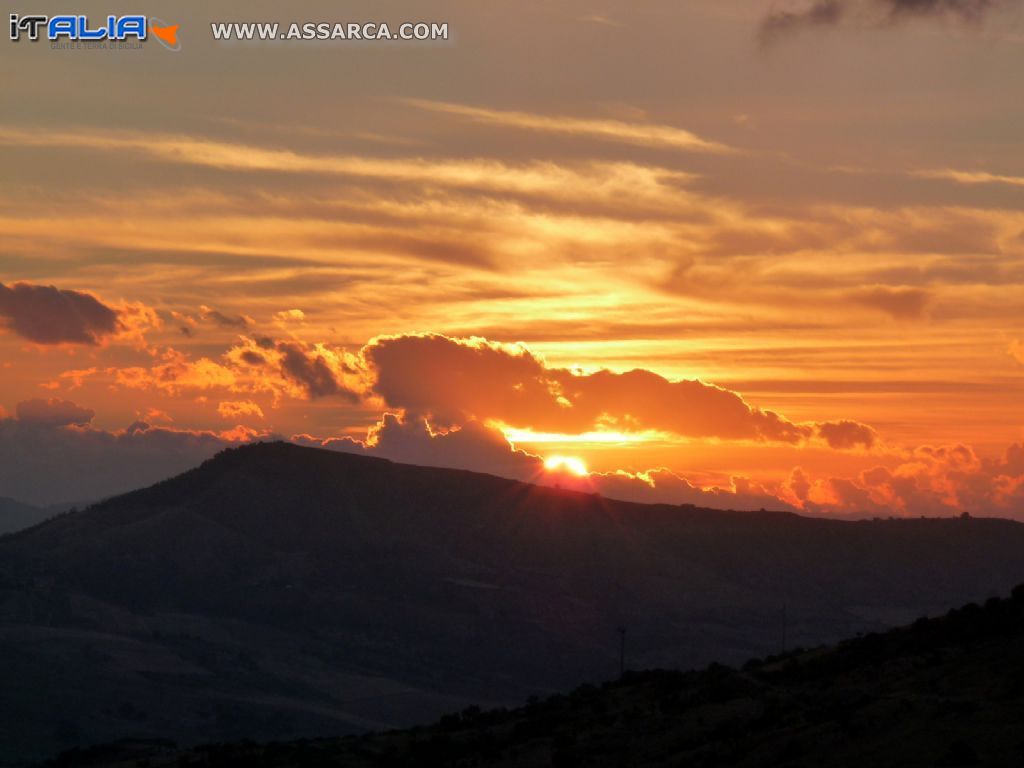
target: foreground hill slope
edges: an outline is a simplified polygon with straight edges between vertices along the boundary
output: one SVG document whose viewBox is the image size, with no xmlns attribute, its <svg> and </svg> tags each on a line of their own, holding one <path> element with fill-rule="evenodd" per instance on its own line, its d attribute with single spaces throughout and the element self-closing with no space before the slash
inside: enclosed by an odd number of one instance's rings
<svg viewBox="0 0 1024 768">
<path fill-rule="evenodd" d="M 720 666 L 689 673 L 661 671 L 629 673 L 616 683 L 578 688 L 570 694 L 535 701 L 517 710 L 483 711 L 475 708 L 444 717 L 435 726 L 343 739 L 272 745 L 215 745 L 182 752 L 154 745 L 120 744 L 61 756 L 50 768 L 90 766 L 170 766 L 276 768 L 415 766 L 479 766 L 515 768 L 550 766 L 634 767 L 701 766 L 851 766 L 1020 766 L 1024 758 L 1024 587 L 1017 588 L 1012 599 L 972 604 L 941 619 L 921 620 L 908 627 L 848 641 L 834 647 L 751 661 L 738 670 Z"/>
<path fill-rule="evenodd" d="M 1024 526 L 1009 521 L 968 519 L 838 522 L 770 512 L 723 512 L 684 507 L 630 504 L 467 472 L 393 464 L 383 460 L 273 443 L 231 450 L 172 480 L 92 506 L 0 540 L 0 761 L 45 756 L 63 748 L 128 736 L 167 737 L 186 743 L 259 737 L 265 739 L 349 733 L 421 722 L 470 703 L 501 704 L 615 675 L 618 667 L 618 627 L 627 626 L 629 663 L 635 667 L 693 668 L 715 661 L 733 663 L 779 650 L 784 630 L 790 644 L 817 644 L 902 623 L 1006 590 L 1024 577 Z"/>
</svg>

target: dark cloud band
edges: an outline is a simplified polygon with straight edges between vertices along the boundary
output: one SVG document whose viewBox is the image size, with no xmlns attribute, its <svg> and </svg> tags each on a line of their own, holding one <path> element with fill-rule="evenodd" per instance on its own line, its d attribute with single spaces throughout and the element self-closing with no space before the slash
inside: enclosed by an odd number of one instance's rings
<svg viewBox="0 0 1024 768">
<path fill-rule="evenodd" d="M 32 342 L 48 345 L 65 343 L 95 345 L 104 337 L 116 333 L 120 327 L 118 312 L 89 294 L 47 286 L 18 283 L 10 287 L 0 284 L 0 318 L 12 332 Z"/>
<path fill-rule="evenodd" d="M 879 17 L 880 22 L 894 22 L 906 17 L 921 16 L 949 16 L 965 22 L 977 21 L 987 12 L 1002 4 L 1003 0 L 814 0 L 811 4 L 799 10 L 774 10 L 764 17 L 759 28 L 759 38 L 763 44 L 770 44 L 798 30 L 837 25 L 860 7 Z"/>
</svg>

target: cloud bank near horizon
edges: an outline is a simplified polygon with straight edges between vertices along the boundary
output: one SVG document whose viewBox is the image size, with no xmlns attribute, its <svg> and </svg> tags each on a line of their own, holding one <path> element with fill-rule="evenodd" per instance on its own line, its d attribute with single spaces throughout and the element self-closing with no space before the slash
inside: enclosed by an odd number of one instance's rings
<svg viewBox="0 0 1024 768">
<path fill-rule="evenodd" d="M 122 429 L 108 430 L 92 426 L 94 411 L 66 400 L 40 398 L 16 404 L 14 415 L 0 414 L 0 494 L 23 502 L 42 506 L 59 504 L 92 502 L 152 484 L 190 469 L 227 447 L 270 435 L 241 427 L 220 432 L 178 429 L 155 425 L 139 420 Z"/>
<path fill-rule="evenodd" d="M 172 419 L 157 407 L 146 409 L 154 417 L 113 432 L 92 426 L 95 410 L 58 397 L 24 399 L 0 423 L 0 435 L 8 467 L 7 484 L 25 501 L 41 500 L 47 472 L 61 477 L 61 500 L 109 495 L 187 468 L 228 445 L 272 435 L 273 411 L 293 403 L 321 403 L 329 408 L 384 412 L 363 440 L 299 433 L 295 442 L 377 455 L 399 461 L 482 471 L 522 480 L 582 488 L 618 499 L 727 508 L 776 508 L 842 515 L 952 513 L 968 506 L 981 513 L 1005 514 L 1020 497 L 1023 471 L 1017 472 L 1015 446 L 1001 459 L 981 459 L 967 446 L 897 448 L 885 442 L 873 427 L 855 420 L 798 421 L 748 403 L 738 392 L 694 379 L 670 379 L 643 367 L 617 372 L 602 368 L 587 370 L 552 365 L 526 345 L 432 333 L 379 336 L 357 348 L 301 340 L 306 314 L 298 310 L 275 312 L 273 336 L 262 332 L 254 318 L 228 315 L 204 305 L 193 315 L 178 314 L 170 319 L 232 330 L 236 341 L 219 353 L 196 358 L 169 345 L 151 342 L 146 334 L 161 327 L 159 312 L 142 307 L 151 324 L 139 325 L 131 340 L 146 364 L 64 370 L 47 388 L 70 391 L 95 381 L 114 391 L 138 392 L 210 404 L 218 419 L 241 422 L 231 430 L 196 430 L 151 426 L 150 421 Z M 513 447 L 504 430 L 528 434 L 619 434 L 624 440 L 649 438 L 803 448 L 877 457 L 877 464 L 853 476 L 827 476 L 794 466 L 788 476 L 767 481 L 732 473 L 726 483 L 697 483 L 662 465 L 643 470 L 594 472 L 583 478 L 545 468 L 544 458 Z M 56 297 L 94 309 L 106 304 L 81 292 L 20 284 L 15 287 L 29 297 Z M 119 473 L 132 478 L 131 485 L 117 479 Z"/>
<path fill-rule="evenodd" d="M 844 517 L 951 515 L 966 510 L 976 514 L 1017 517 L 1024 500 L 1024 446 L 1015 443 L 999 458 L 980 458 L 967 445 L 925 446 L 901 452 L 894 462 L 882 462 L 852 477 L 813 475 L 796 466 L 784 480 L 767 483 L 736 475 L 725 485 L 702 486 L 664 467 L 640 472 L 595 472 L 581 477 L 567 470 L 546 468 L 545 458 L 514 447 L 500 430 L 474 420 L 446 430 L 436 429 L 424 419 L 385 413 L 364 439 L 297 434 L 290 438 L 295 444 L 381 457 L 404 463 L 471 470 L 522 481 L 598 494 L 610 498 L 643 503 L 688 504 L 715 509 L 755 510 L 763 508 Z M 281 439 L 270 432 L 240 426 L 220 432 L 157 427 L 140 420 L 121 430 L 106 430 L 92 426 L 93 411 L 68 400 L 40 399 L 18 403 L 13 416 L 0 413 L 0 486 L 15 499 L 41 505 L 79 501 L 93 501 L 157 482 L 191 468 L 225 448 L 252 441 Z M 252 410 L 236 404 L 240 416 Z"/>
<path fill-rule="evenodd" d="M 547 468 L 544 458 L 513 447 L 500 430 L 485 426 L 474 420 L 457 429 L 436 433 L 424 419 L 409 418 L 404 420 L 396 414 L 384 413 L 380 422 L 370 429 L 365 440 L 346 438 L 319 439 L 308 435 L 293 436 L 292 441 L 307 446 L 380 457 L 401 463 L 475 471 L 536 484 L 600 494 L 609 498 L 642 503 L 679 505 L 688 504 L 717 509 L 754 509 L 767 508 L 795 511 L 794 507 L 747 478 L 736 477 L 728 488 L 701 488 L 667 469 L 656 469 L 643 473 L 595 473 L 579 476 L 567 470 Z"/>
</svg>

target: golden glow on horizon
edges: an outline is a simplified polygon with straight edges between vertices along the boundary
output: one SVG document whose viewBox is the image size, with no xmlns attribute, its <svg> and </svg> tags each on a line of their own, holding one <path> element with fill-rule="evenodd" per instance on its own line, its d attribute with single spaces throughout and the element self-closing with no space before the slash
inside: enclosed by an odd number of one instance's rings
<svg viewBox="0 0 1024 768">
<path fill-rule="evenodd" d="M 630 433 L 618 431 L 590 431 L 578 434 L 570 434 L 547 432 L 538 432 L 528 429 L 520 429 L 496 422 L 489 422 L 489 426 L 499 429 L 508 441 L 514 445 L 522 443 L 533 444 L 555 443 L 588 444 L 630 444 L 669 440 L 669 436 L 663 433 L 651 430 Z"/>
<path fill-rule="evenodd" d="M 720 488 L 719 504 L 758 508 L 766 492 L 791 505 L 915 512 L 950 496 L 973 511 L 1019 509 L 1024 492 L 1024 303 L 1022 174 L 1012 110 L 991 114 L 989 101 L 1017 93 L 1019 67 L 1001 59 L 983 90 L 940 77 L 944 70 L 1020 51 L 976 36 L 887 34 L 866 53 L 854 44 L 827 58 L 795 37 L 765 68 L 756 41 L 760 10 L 721 14 L 707 3 L 666 7 L 664 30 L 691 29 L 710 44 L 678 50 L 645 41 L 621 78 L 591 77 L 607 63 L 607 38 L 581 30 L 576 14 L 547 14 L 537 30 L 552 56 L 522 57 L 515 29 L 468 3 L 455 14 L 463 40 L 427 55 L 418 46 L 396 48 L 378 77 L 338 79 L 332 66 L 310 66 L 300 82 L 293 69 L 334 53 L 312 50 L 265 78 L 263 49 L 202 52 L 230 69 L 233 98 L 223 99 L 222 84 L 174 69 L 124 68 L 118 82 L 145 95 L 128 122 L 117 108 L 108 64 L 82 58 L 74 80 L 26 78 L 11 83 L 11 100 L 31 107 L 0 122 L 0 286 L 29 283 L 36 293 L 0 301 L 0 419 L 18 419 L 19 404 L 52 398 L 78 407 L 52 420 L 94 412 L 89 428 L 117 434 L 139 421 L 200 435 L 350 437 L 396 457 L 532 477 L 554 462 L 559 484 L 622 494 L 630 478 L 653 478 L 659 500 L 704 500 L 699 489 Z M 363 347 L 372 339 L 427 333 L 521 347 L 536 359 L 480 343 L 407 345 L 381 358 L 390 373 L 379 387 Z M 71 292 L 86 293 L 118 314 L 118 327 L 85 326 Z M 649 28 L 649 9 L 623 1 L 606 10 L 622 35 Z M 254 120 L 249 94 L 258 82 L 261 102 L 287 104 L 288 124 Z M 918 98 L 935 102 L 928 142 L 904 125 Z M 537 88 L 493 87 L 509 70 L 526 73 Z M 402 68 L 443 86 L 418 99 Z M 945 62 L 927 72 L 904 68 L 909 45 L 916 60 Z M 67 118 L 86 92 L 100 107 Z M 712 66 L 710 50 L 730 51 L 730 67 Z M 70 308 L 60 324 L 53 315 L 58 297 Z M 380 422 L 384 411 L 400 413 L 409 423 Z M 879 91 L 872 65 L 892 75 Z M 680 82 L 677 67 L 707 74 Z M 96 169 L 117 183 L 95 185 Z M 327 88 L 338 99 L 309 98 Z"/>
<path fill-rule="evenodd" d="M 580 458 L 567 456 L 556 455 L 547 458 L 544 463 L 545 467 L 548 471 L 555 472 L 564 471 L 579 477 L 584 477 L 589 474 L 588 470 L 584 462 Z"/>
</svg>

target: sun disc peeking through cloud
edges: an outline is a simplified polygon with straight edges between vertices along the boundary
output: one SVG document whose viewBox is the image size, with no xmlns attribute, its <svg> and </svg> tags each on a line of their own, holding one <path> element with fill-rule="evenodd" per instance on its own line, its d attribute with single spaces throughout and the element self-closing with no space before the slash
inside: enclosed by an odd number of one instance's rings
<svg viewBox="0 0 1024 768">
<path fill-rule="evenodd" d="M 589 474 L 588 470 L 584 462 L 579 457 L 561 456 L 556 455 L 549 457 L 545 460 L 545 467 L 548 471 L 555 472 L 566 472 L 575 476 L 584 477 Z"/>
</svg>

